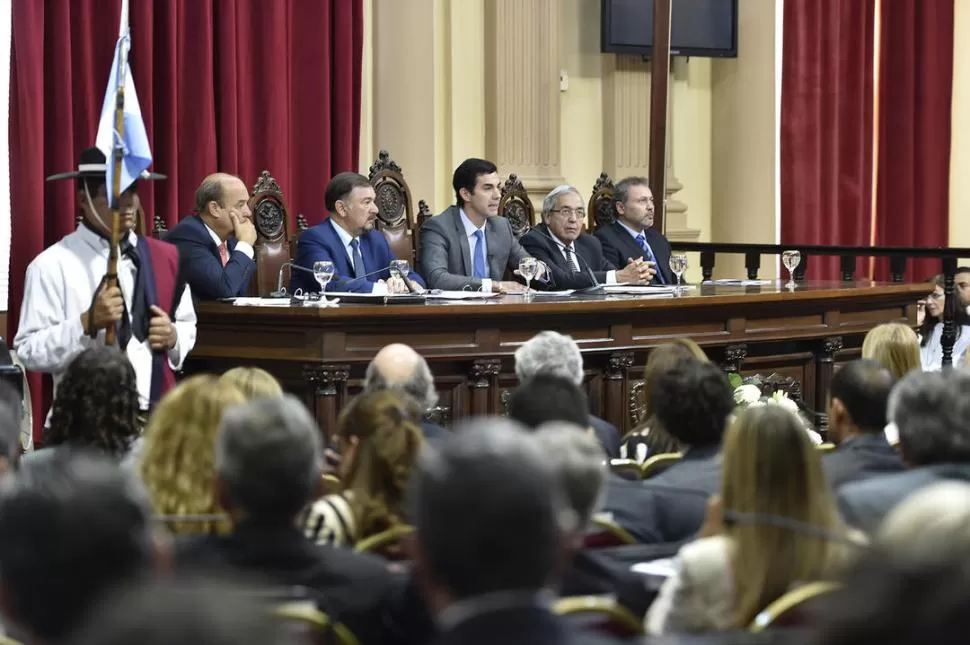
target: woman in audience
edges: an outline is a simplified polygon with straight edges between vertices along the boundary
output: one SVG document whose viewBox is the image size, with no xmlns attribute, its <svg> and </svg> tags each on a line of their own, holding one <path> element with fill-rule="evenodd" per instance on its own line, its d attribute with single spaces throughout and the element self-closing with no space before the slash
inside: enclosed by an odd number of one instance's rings
<svg viewBox="0 0 970 645">
<path fill-rule="evenodd" d="M 880 363 L 891 372 L 895 380 L 899 380 L 911 371 L 921 369 L 920 342 L 912 328 L 900 323 L 887 323 L 879 325 L 868 332 L 864 340 L 862 348 L 862 358 L 875 360 Z"/>
<path fill-rule="evenodd" d="M 304 523 L 306 536 L 319 543 L 340 546 L 351 546 L 360 540 L 408 523 L 402 518 L 402 504 L 411 470 L 421 450 L 423 438 L 419 425 L 413 420 L 420 415 L 397 392 L 386 390 L 362 394 L 351 402 L 340 414 L 337 425 L 337 439 L 342 457 L 339 474 L 344 487 L 343 493 L 328 495 L 318 500 L 308 509 Z"/>
<path fill-rule="evenodd" d="M 152 500 L 155 512 L 161 515 L 208 515 L 223 513 L 212 494 L 214 441 L 224 413 L 230 406 L 246 402 L 246 398 L 238 388 L 210 375 L 198 375 L 185 380 L 165 396 L 156 408 L 145 431 L 144 444 L 141 451 L 139 468 Z M 228 530 L 229 523 L 222 521 L 186 521 L 167 524 L 174 534 L 205 533 Z"/>
<path fill-rule="evenodd" d="M 236 367 L 227 371 L 220 377 L 220 381 L 234 386 L 244 394 L 247 400 L 252 400 L 260 398 L 277 397 L 282 396 L 283 390 L 278 381 L 268 372 L 260 368 L 252 367 Z"/>
<path fill-rule="evenodd" d="M 843 534 L 843 529 L 823 474 L 818 453 L 796 416 L 778 405 L 743 409 L 724 437 L 722 493 L 709 502 L 707 518 L 699 539 L 684 546 L 678 556 L 680 569 L 666 581 L 645 622 L 650 633 L 693 632 L 746 628 L 762 609 L 797 584 L 837 575 L 853 552 L 851 547 L 804 530 L 785 528 L 757 519 L 759 515 L 794 521 L 830 534 Z"/>
<path fill-rule="evenodd" d="M 134 369 L 125 354 L 115 347 L 94 347 L 83 351 L 69 365 L 59 385 L 52 407 L 50 425 L 45 434 L 45 447 L 66 444 L 96 448 L 112 456 L 120 458 L 126 454 L 140 433 L 139 416 L 139 397 Z"/>
<path fill-rule="evenodd" d="M 681 451 L 682 447 L 675 438 L 670 435 L 653 415 L 649 403 L 650 397 L 656 378 L 681 361 L 695 359 L 705 362 L 709 361 L 705 353 L 693 340 L 686 338 L 680 338 L 654 348 L 649 355 L 643 376 L 643 385 L 640 395 L 640 408 L 642 412 L 639 424 L 627 435 L 621 446 L 621 456 L 643 463 L 648 457 L 658 454 Z"/>
<path fill-rule="evenodd" d="M 934 291 L 924 300 L 924 318 L 920 327 L 920 354 L 922 370 L 939 370 L 942 366 L 942 335 L 943 325 L 942 321 L 944 304 L 943 275 L 937 275 L 931 281 L 934 285 Z M 965 307 L 959 306 L 959 296 L 955 292 L 953 297 L 957 300 L 955 311 L 956 336 L 952 356 L 952 365 L 957 366 L 962 365 L 970 345 L 970 315 Z"/>
</svg>

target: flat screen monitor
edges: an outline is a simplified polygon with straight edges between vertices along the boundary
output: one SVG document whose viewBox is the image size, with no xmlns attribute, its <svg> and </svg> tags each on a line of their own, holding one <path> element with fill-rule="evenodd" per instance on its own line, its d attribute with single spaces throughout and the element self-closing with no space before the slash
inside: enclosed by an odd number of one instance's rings
<svg viewBox="0 0 970 645">
<path fill-rule="evenodd" d="M 737 0 L 672 0 L 671 33 L 671 55 L 709 57 L 737 57 Z M 601 48 L 603 52 L 644 56 L 649 58 L 653 53 L 653 0 L 602 0 L 602 35 Z"/>
</svg>

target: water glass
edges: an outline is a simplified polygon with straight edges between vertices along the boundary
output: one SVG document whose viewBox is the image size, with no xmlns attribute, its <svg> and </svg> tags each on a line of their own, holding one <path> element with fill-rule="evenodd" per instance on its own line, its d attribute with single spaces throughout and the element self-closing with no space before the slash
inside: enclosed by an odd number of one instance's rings
<svg viewBox="0 0 970 645">
<path fill-rule="evenodd" d="M 681 288 L 682 276 L 686 271 L 688 267 L 688 260 L 686 254 L 680 253 L 674 253 L 670 255 L 669 264 L 671 271 L 675 274 L 678 294 L 681 292 Z"/>
<path fill-rule="evenodd" d="M 410 269 L 409 263 L 405 260 L 395 259 L 390 262 L 389 269 L 390 275 L 395 278 L 407 279 Z"/>
<path fill-rule="evenodd" d="M 314 277 L 320 286 L 321 295 L 321 299 L 324 303 L 328 302 L 325 296 L 326 285 L 331 281 L 335 271 L 335 267 L 333 261 L 316 261 L 313 266 L 313 271 Z"/>
<path fill-rule="evenodd" d="M 526 295 L 531 294 L 531 281 L 537 276 L 539 268 L 537 259 L 530 257 L 525 257 L 520 260 L 518 269 L 520 274 L 526 281 Z"/>
<path fill-rule="evenodd" d="M 800 263 L 801 259 L 800 251 L 795 250 L 787 250 L 782 253 L 782 260 L 783 264 L 789 273 L 789 281 L 785 286 L 790 289 L 793 289 L 796 285 L 794 279 L 794 272 Z"/>
</svg>

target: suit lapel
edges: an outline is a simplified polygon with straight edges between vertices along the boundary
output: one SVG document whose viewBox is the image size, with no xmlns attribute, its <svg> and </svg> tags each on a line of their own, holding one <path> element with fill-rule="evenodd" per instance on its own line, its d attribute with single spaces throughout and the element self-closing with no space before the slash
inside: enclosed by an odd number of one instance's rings
<svg viewBox="0 0 970 645">
<path fill-rule="evenodd" d="M 462 269 L 463 275 L 472 276 L 473 272 L 473 265 L 471 259 L 470 245 L 468 240 L 458 206 L 452 206 L 453 221 L 459 241 L 461 251 Z"/>
<path fill-rule="evenodd" d="M 504 248 L 501 232 L 501 223 L 496 218 L 501 216 L 490 217 L 486 220 L 485 231 L 487 251 L 487 256 L 486 260 L 489 268 L 490 275 L 493 280 L 503 280 L 508 259 L 508 253 Z"/>
<path fill-rule="evenodd" d="M 621 258 L 622 262 L 622 266 L 617 268 L 623 268 L 626 264 L 627 258 L 645 258 L 643 250 L 637 243 L 624 226 L 618 222 L 613 224 L 614 234 L 617 236 L 620 246 L 627 249 L 626 257 Z"/>
<path fill-rule="evenodd" d="M 551 256 L 556 266 L 565 271 L 574 271 L 574 268 L 569 265 L 562 250 L 551 237 L 551 233 L 545 224 L 540 224 L 535 227 L 538 230 L 543 242 L 551 251 Z M 579 249 L 578 244 L 574 242 L 573 247 L 577 253 Z"/>
<path fill-rule="evenodd" d="M 333 259 L 335 266 L 338 275 L 345 276 L 353 280 L 354 271 L 340 237 L 334 228 L 336 225 L 328 218 L 322 225 L 321 233 Z"/>
</svg>

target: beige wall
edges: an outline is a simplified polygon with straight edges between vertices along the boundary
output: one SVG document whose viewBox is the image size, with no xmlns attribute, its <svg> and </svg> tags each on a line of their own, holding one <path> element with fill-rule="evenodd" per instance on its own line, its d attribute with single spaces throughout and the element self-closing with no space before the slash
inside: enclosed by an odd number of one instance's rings
<svg viewBox="0 0 970 645">
<path fill-rule="evenodd" d="M 950 179 L 949 242 L 951 247 L 970 247 L 970 156 L 970 3 L 958 0 L 955 4 L 954 29 L 954 64 L 952 96 Z"/>
</svg>

